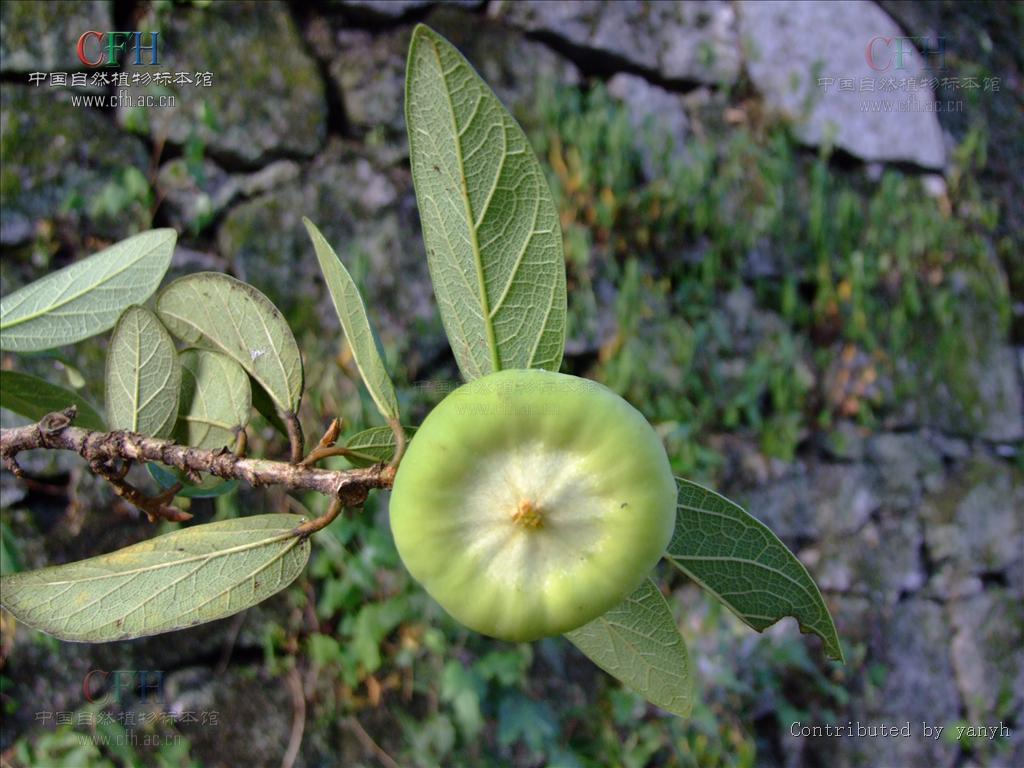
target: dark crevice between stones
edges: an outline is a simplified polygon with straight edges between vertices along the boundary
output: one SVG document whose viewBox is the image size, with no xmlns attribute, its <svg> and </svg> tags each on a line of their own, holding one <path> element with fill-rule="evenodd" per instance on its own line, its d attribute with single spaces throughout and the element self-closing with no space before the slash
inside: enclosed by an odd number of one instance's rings
<svg viewBox="0 0 1024 768">
<path fill-rule="evenodd" d="M 925 524 L 922 520 L 918 520 L 918 524 L 920 536 L 920 541 L 918 549 L 918 557 L 924 574 L 923 588 L 927 589 L 936 575 L 938 571 L 938 565 L 932 557 L 927 544 Z"/>
<path fill-rule="evenodd" d="M 222 667 L 226 669 L 233 667 L 262 667 L 265 661 L 265 650 L 260 646 L 249 646 L 235 644 L 230 650 L 230 655 L 223 645 L 192 657 L 184 658 L 178 663 L 163 671 L 169 674 L 184 669 L 198 667 L 208 667 L 212 672 Z M 237 614 L 220 620 L 224 622 L 237 621 Z"/>
<path fill-rule="evenodd" d="M 1002 571 L 984 571 L 978 574 L 983 589 L 1004 588 L 1009 587 L 1009 582 L 1006 573 Z"/>
<path fill-rule="evenodd" d="M 325 17 L 341 18 L 349 27 L 374 31 L 387 31 L 418 23 L 425 22 L 438 4 L 431 3 L 410 7 L 400 14 L 392 15 L 381 13 L 370 8 L 345 4 L 326 12 L 319 3 L 308 0 L 293 0 L 293 5 L 315 7 Z M 486 12 L 487 0 L 480 0 L 476 4 L 469 6 L 446 6 L 451 9 L 470 14 L 482 14 Z"/>
<path fill-rule="evenodd" d="M 759 761 L 765 765 L 785 765 L 785 753 L 782 746 L 780 735 L 783 731 L 783 726 L 776 712 L 771 712 L 762 715 L 753 720 L 752 726 Z"/>
<path fill-rule="evenodd" d="M 324 95 L 327 108 L 326 125 L 326 137 L 354 138 L 354 132 L 344 104 L 344 95 L 331 76 L 329 69 L 329 60 L 320 57 L 315 46 L 309 44 L 308 29 L 311 22 L 316 18 L 322 15 L 318 6 L 313 3 L 305 1 L 291 3 L 289 9 L 293 20 L 303 39 L 306 52 L 316 65 L 319 76 L 324 85 Z"/>
<path fill-rule="evenodd" d="M 112 0 L 111 5 L 111 14 L 115 29 L 120 30 L 133 30 L 137 28 L 137 23 L 143 14 L 143 10 L 139 5 L 138 0 Z"/>
<path fill-rule="evenodd" d="M 618 55 L 573 43 L 553 33 L 541 30 L 523 33 L 526 38 L 543 44 L 559 55 L 575 64 L 585 79 L 591 78 L 606 80 L 619 73 L 625 73 L 640 76 L 652 84 L 669 91 L 685 94 L 705 86 L 715 88 L 697 80 L 666 78 L 656 71 L 637 65 Z"/>
</svg>

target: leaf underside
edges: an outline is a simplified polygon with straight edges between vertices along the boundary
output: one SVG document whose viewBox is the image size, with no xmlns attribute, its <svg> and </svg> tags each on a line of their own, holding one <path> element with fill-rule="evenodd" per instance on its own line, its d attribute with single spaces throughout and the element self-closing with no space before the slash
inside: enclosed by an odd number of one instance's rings
<svg viewBox="0 0 1024 768">
<path fill-rule="evenodd" d="M 145 541 L 113 553 L 74 563 L 3 577 L 2 604 L 22 623 L 66 641 L 99 642 L 129 639 L 179 629 L 232 615 L 264 600 L 290 584 L 304 568 L 310 552 L 309 541 L 291 534 L 301 519 L 293 515 L 277 514 L 240 518 L 188 528 Z"/>
<path fill-rule="evenodd" d="M 597 665 L 654 704 L 677 715 L 688 716 L 692 708 L 694 693 L 693 678 L 685 643 L 677 627 L 667 602 L 652 580 L 648 578 L 622 603 L 593 621 L 564 635 Z"/>
<path fill-rule="evenodd" d="M 303 376 L 300 352 L 287 322 L 270 300 L 255 288 L 226 274 L 206 272 L 188 275 L 173 282 L 157 296 L 157 314 L 171 332 L 187 343 L 227 354 L 262 386 L 278 408 L 285 413 L 296 413 L 302 393 Z"/>
<path fill-rule="evenodd" d="M 316 226 L 305 217 L 303 220 L 311 239 L 334 306 L 364 382 L 380 414 L 389 421 L 398 420 L 398 405 L 393 383 L 388 375 L 370 325 L 365 305 L 353 279 L 333 249 Z"/>
<path fill-rule="evenodd" d="M 677 478 L 678 489 L 677 514 L 675 532 L 667 550 L 667 557 L 672 563 L 719 599 L 743 621 L 759 633 L 788 615 L 796 618 L 803 633 L 812 632 L 822 639 L 826 653 L 830 658 L 842 661 L 843 655 L 835 625 L 818 588 L 804 566 L 769 528 L 728 499 L 695 483 Z"/>
<path fill-rule="evenodd" d="M 107 415 L 112 429 L 133 431 L 155 437 L 168 437 L 173 430 L 178 410 L 181 378 L 181 371 L 173 339 L 152 312 L 134 305 L 124 312 L 115 327 L 108 351 L 105 376 Z"/>
<path fill-rule="evenodd" d="M 0 343 L 5 351 L 19 352 L 44 350 L 76 342 L 110 329 L 127 306 L 143 302 L 155 291 L 169 266 L 176 239 L 174 229 L 157 229 L 134 236 L 46 276 L 0 299 Z"/>
<path fill-rule="evenodd" d="M 394 432 L 390 427 L 375 427 L 360 432 L 354 435 L 345 442 L 346 452 L 345 457 L 354 467 L 367 467 L 379 463 L 386 463 L 392 459 L 396 446 Z M 404 427 L 407 437 L 411 439 L 417 430 L 411 427 Z"/>
<path fill-rule="evenodd" d="M 558 371 L 564 349 L 566 305 L 565 270 L 561 232 L 555 205 L 540 166 L 521 128 L 466 60 L 449 42 L 422 24 L 416 28 L 410 44 L 406 84 L 406 109 L 411 165 L 431 277 L 445 329 L 464 379 L 470 380 L 498 370 L 512 368 L 543 368 Z"/>
<path fill-rule="evenodd" d="M 252 405 L 249 378 L 245 371 L 230 357 L 210 350 L 188 349 L 179 354 L 182 372 L 181 398 L 175 435 L 177 441 L 193 447 L 211 449 L 233 445 L 238 430 L 247 425 Z"/>
</svg>

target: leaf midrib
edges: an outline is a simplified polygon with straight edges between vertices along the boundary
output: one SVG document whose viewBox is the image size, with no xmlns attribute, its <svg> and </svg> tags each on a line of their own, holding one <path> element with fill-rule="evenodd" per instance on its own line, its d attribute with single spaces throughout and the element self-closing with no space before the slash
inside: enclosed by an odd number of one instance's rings
<svg viewBox="0 0 1024 768">
<path fill-rule="evenodd" d="M 470 241 L 477 277 L 483 319 L 494 373 L 501 370 L 500 358 L 486 291 L 486 286 L 477 228 L 470 204 L 461 145 L 461 138 L 456 121 L 454 104 L 451 97 L 446 74 L 439 50 L 433 40 L 427 39 L 436 60 L 450 117 L 455 151 L 458 165 L 460 190 L 466 219 L 470 235 Z M 486 213 L 481 212 L 481 222 Z"/>
<path fill-rule="evenodd" d="M 78 292 L 57 303 L 52 304 L 32 314 L 6 322 L 0 321 L 0 330 L 9 329 L 54 312 L 58 309 L 78 299 L 102 285 L 109 282 L 134 266 L 140 261 L 146 258 L 164 243 L 157 243 L 113 273 L 106 274 L 103 278 L 85 286 Z M 38 287 L 35 292 L 26 291 L 25 297 L 14 307 L 8 310 L 8 314 L 16 311 L 32 294 L 38 292 Z"/>
<path fill-rule="evenodd" d="M 291 529 L 286 532 L 268 538 L 208 553 L 185 558 L 165 563 L 161 563 L 128 570 L 88 577 L 83 577 L 62 581 L 47 581 L 42 584 L 48 587 L 85 582 L 119 578 L 161 569 L 175 567 L 201 560 L 211 560 L 235 553 L 270 545 L 290 538 L 294 539 L 296 543 L 300 541 L 300 537 L 294 535 Z M 290 550 L 290 547 L 282 551 L 282 554 Z M 149 552 L 161 552 L 154 549 Z M 238 531 L 238 533 L 245 533 L 248 531 Z M 221 536 L 229 532 L 221 532 Z"/>
</svg>

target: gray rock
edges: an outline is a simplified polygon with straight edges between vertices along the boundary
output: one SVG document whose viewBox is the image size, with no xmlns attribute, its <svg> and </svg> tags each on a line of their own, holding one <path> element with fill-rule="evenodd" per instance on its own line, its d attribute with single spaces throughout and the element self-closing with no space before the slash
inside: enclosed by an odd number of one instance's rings
<svg viewBox="0 0 1024 768">
<path fill-rule="evenodd" d="M 360 132 L 369 134 L 372 141 L 387 141 L 405 147 L 404 94 L 405 67 L 411 29 L 405 28 L 375 34 L 359 29 L 343 27 L 334 30 L 322 28 L 310 33 L 312 43 L 320 55 L 330 59 L 329 72 L 342 97 L 347 120 Z M 443 7 L 431 12 L 428 23 L 460 49 L 506 106 L 521 122 L 529 123 L 534 113 L 540 87 L 547 82 L 576 83 L 579 77 L 573 65 L 559 57 L 544 45 L 515 36 L 492 20 Z"/>
<path fill-rule="evenodd" d="M 404 74 L 406 57 L 411 31 L 404 29 L 375 35 L 365 30 L 342 28 L 334 33 L 330 45 L 334 52 L 328 68 L 330 76 L 341 95 L 347 122 L 360 132 L 376 131 L 383 139 L 394 139 L 404 146 Z"/>
<path fill-rule="evenodd" d="M 895 603 L 902 593 L 914 593 L 925 585 L 924 567 L 920 555 L 922 533 L 916 520 L 903 515 L 883 517 L 879 522 L 870 522 L 852 535 L 829 536 L 816 548 L 820 553 L 814 572 L 819 585 L 824 590 L 855 594 L 867 597 L 876 605 Z"/>
<path fill-rule="evenodd" d="M 470 8 L 478 6 L 487 0 L 343 0 L 340 4 L 348 10 L 353 10 L 361 13 L 365 12 L 368 17 L 387 19 L 396 19 L 436 4 L 465 7 Z"/>
<path fill-rule="evenodd" d="M 278 764 L 287 749 L 293 709 L 292 696 L 286 681 L 266 677 L 251 669 L 228 669 L 215 676 L 208 667 L 189 667 L 173 671 L 164 678 L 162 711 L 179 714 L 192 711 L 196 716 L 196 721 L 182 723 L 178 727 L 190 742 L 192 755 L 203 765 L 219 766 L 247 764 L 252 766 Z"/>
<path fill-rule="evenodd" d="M 873 649 L 867 661 L 885 668 L 884 681 L 876 694 L 863 699 L 864 717 L 856 716 L 867 725 L 882 723 L 889 725 L 911 723 L 911 737 L 822 739 L 821 750 L 828 757 L 824 764 L 840 766 L 864 765 L 885 766 L 925 765 L 943 768 L 954 765 L 959 752 L 959 745 L 922 736 L 921 722 L 945 725 L 959 719 L 960 697 L 956 687 L 949 646 L 949 629 L 942 606 L 932 601 L 913 599 L 899 604 L 890 612 L 874 618 L 886 622 L 880 635 L 881 645 Z"/>
<path fill-rule="evenodd" d="M 31 238 L 34 231 L 33 222 L 25 215 L 16 211 L 10 211 L 4 210 L 0 215 L 0 244 L 7 246 L 18 245 L 27 241 Z"/>
<path fill-rule="evenodd" d="M 253 173 L 231 175 L 214 162 L 205 158 L 194 164 L 182 158 L 176 158 L 161 166 L 156 181 L 164 212 L 170 224 L 181 230 L 189 229 L 194 235 L 205 229 L 214 219 L 240 196 L 249 197 L 264 193 L 298 179 L 301 170 L 298 164 L 289 160 L 276 161 Z"/>
<path fill-rule="evenodd" d="M 846 536 L 862 528 L 881 504 L 878 492 L 879 479 L 873 469 L 863 464 L 818 464 L 748 494 L 749 505 L 744 507 L 788 543 L 834 537 L 838 541 L 846 541 Z"/>
<path fill-rule="evenodd" d="M 684 142 L 688 127 L 688 121 L 682 97 L 650 83 L 643 78 L 621 72 L 609 80 L 607 86 L 608 92 L 628 107 L 630 120 L 637 137 L 637 144 L 643 160 L 644 171 L 648 178 L 655 178 L 663 164 L 658 162 L 659 157 L 684 157 Z"/>
<path fill-rule="evenodd" d="M 823 446 L 828 454 L 837 459 L 853 461 L 858 461 L 863 459 L 865 455 L 865 437 L 867 430 L 846 419 L 838 421 L 831 430 L 826 434 Z"/>
<path fill-rule="evenodd" d="M 0 187 L 3 197 L 2 227 L 5 244 L 11 245 L 30 237 L 41 220 L 66 219 L 81 232 L 118 239 L 145 226 L 149 218 L 149 189 L 145 176 L 149 155 L 139 139 L 122 134 L 106 116 L 95 110 L 73 107 L 65 94 L 48 89 L 4 84 L 0 121 Z"/>
<path fill-rule="evenodd" d="M 529 128 L 538 121 L 538 114 L 545 105 L 545 99 L 552 98 L 548 89 L 555 85 L 578 85 L 581 77 L 575 66 L 543 44 L 510 33 L 506 27 L 491 19 L 459 12 L 449 7 L 439 7 L 430 14 L 428 23 L 458 47 L 502 102 L 524 127 Z"/>
<path fill-rule="evenodd" d="M 738 5 L 740 36 L 750 77 L 770 106 L 793 117 L 797 134 L 803 141 L 815 145 L 828 142 L 867 161 L 906 161 L 928 168 L 942 168 L 945 163 L 945 147 L 941 129 L 934 111 L 900 111 L 900 105 L 909 102 L 925 105 L 935 102 L 931 89 L 882 91 L 886 77 L 926 79 L 932 75 L 923 69 L 923 59 L 915 53 L 904 60 L 905 69 L 877 71 L 869 66 L 865 49 L 874 38 L 894 38 L 904 35 L 896 23 L 874 3 L 863 0 L 838 4 L 821 0 L 742 0 Z M 877 68 L 888 64 L 887 48 L 878 43 Z M 859 90 L 863 77 L 876 86 L 873 92 Z M 818 77 L 834 79 L 827 93 L 819 85 Z M 854 90 L 840 90 L 840 79 L 851 79 Z M 893 111 L 871 111 L 877 108 Z"/>
<path fill-rule="evenodd" d="M 358 11 L 365 11 L 374 16 L 389 18 L 399 18 L 409 12 L 427 7 L 432 4 L 432 0 L 343 0 L 339 4 L 348 9 L 354 9 Z"/>
<path fill-rule="evenodd" d="M 182 158 L 176 158 L 163 165 L 158 172 L 157 185 L 164 214 L 171 225 L 180 230 L 190 230 L 195 234 L 203 230 L 238 194 L 238 184 L 229 174 L 212 161 L 205 159 L 195 165 Z"/>
<path fill-rule="evenodd" d="M 1006 573 L 1024 558 L 1024 523 L 1019 512 L 1024 508 L 1024 479 L 1019 471 L 1008 464 L 980 457 L 973 460 L 951 479 L 942 493 L 930 497 L 922 507 L 921 514 L 925 522 L 925 536 L 929 552 L 938 569 L 933 587 L 940 595 L 954 595 L 976 590 L 979 585 L 975 580 L 982 574 Z"/>
<path fill-rule="evenodd" d="M 892 509 L 906 509 L 915 506 L 921 497 L 926 477 L 930 483 L 941 478 L 943 468 L 940 455 L 928 440 L 920 434 L 903 434 L 884 433 L 873 436 L 868 443 L 868 454 L 870 461 L 876 465 L 881 477 L 880 493 L 886 507 Z"/>
<path fill-rule="evenodd" d="M 1008 345 L 1001 345 L 992 350 L 988 358 L 977 369 L 977 380 L 983 415 L 979 434 L 981 438 L 994 441 L 1024 441 L 1024 387 L 1021 382 L 1022 374 L 1014 349 Z"/>
<path fill-rule="evenodd" d="M 1024 390 L 1021 383 L 1022 376 L 1012 347 L 991 341 L 1003 334 L 994 318 L 983 318 L 985 307 L 965 304 L 964 314 L 969 317 L 970 337 L 963 358 L 952 372 L 948 366 L 914 366 L 903 360 L 904 377 L 917 383 L 915 396 L 898 404 L 902 412 L 899 417 L 905 422 L 918 424 L 962 436 L 975 436 L 997 442 L 1011 442 L 1024 440 Z"/>
<path fill-rule="evenodd" d="M 969 456 L 971 452 L 971 447 L 970 443 L 964 440 L 940 433 L 935 433 L 928 436 L 931 442 L 941 454 L 944 458 L 956 461 L 963 460 Z"/>
<path fill-rule="evenodd" d="M 730 3 L 722 2 L 652 2 L 637 0 L 586 0 L 570 3 L 545 2 L 540 0 L 492 3 L 488 12 L 526 30 L 559 38 L 596 56 L 609 57 L 646 70 L 664 79 L 714 84 L 734 82 L 739 72 L 738 42 L 734 11 Z"/>
<path fill-rule="evenodd" d="M 175 71 L 212 71 L 212 86 L 182 85 L 135 87 L 140 93 L 174 92 L 176 106 L 159 108 L 119 108 L 118 120 L 147 131 L 155 139 L 164 138 L 178 145 L 197 138 L 212 156 L 251 166 L 265 163 L 270 158 L 284 156 L 312 156 L 320 149 L 326 135 L 327 108 L 323 84 L 315 62 L 305 53 L 302 41 L 285 4 L 278 2 L 252 3 L 238 2 L 212 5 L 180 11 L 169 16 L 162 26 L 167 67 Z"/>
<path fill-rule="evenodd" d="M 251 196 L 267 192 L 286 183 L 298 180 L 301 173 L 301 167 L 293 161 L 287 160 L 281 160 L 272 163 L 250 174 L 239 175 L 235 177 L 240 193 L 245 196 Z"/>
<path fill-rule="evenodd" d="M 952 602 L 949 609 L 953 631 L 952 656 L 958 684 L 963 695 L 969 722 L 993 724 L 1001 717 L 1009 717 L 1024 710 L 1024 602 L 1007 589 L 989 590 L 969 599 Z"/>
<path fill-rule="evenodd" d="M 228 265 L 226 259 L 216 253 L 201 251 L 182 246 L 180 240 L 175 247 L 172 257 L 170 275 L 165 280 L 171 279 L 171 275 L 200 271 L 214 271 L 223 272 L 227 271 Z"/>
<path fill-rule="evenodd" d="M 101 0 L 58 0 L 42 3 L 35 0 L 7 0 L 0 15 L 0 72 L 65 71 L 80 70 L 84 67 L 76 54 L 79 37 L 88 30 L 106 31 L 114 28 L 110 12 L 110 4 Z"/>
<path fill-rule="evenodd" d="M 315 222 L 362 285 L 367 302 L 382 338 L 412 344 L 407 328 L 418 322 L 431 329 L 437 318 L 421 243 L 415 226 L 411 181 L 406 174 L 386 175 L 362 157 L 353 156 L 340 147 L 332 147 L 314 165 L 301 181 L 293 182 L 231 208 L 218 230 L 217 239 L 220 252 L 232 260 L 236 274 L 265 292 L 297 326 L 337 322 L 328 301 L 310 241 L 300 218 L 305 215 Z"/>
</svg>

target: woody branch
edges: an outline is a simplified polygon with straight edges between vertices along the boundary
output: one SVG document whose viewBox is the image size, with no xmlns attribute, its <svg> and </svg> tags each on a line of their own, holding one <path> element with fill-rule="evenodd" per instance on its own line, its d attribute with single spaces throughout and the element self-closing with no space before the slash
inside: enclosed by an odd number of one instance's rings
<svg viewBox="0 0 1024 768">
<path fill-rule="evenodd" d="M 338 508 L 360 506 L 371 489 L 391 487 L 395 468 L 379 465 L 363 469 L 329 470 L 305 464 L 241 457 L 226 448 L 212 450 L 194 448 L 128 431 L 96 432 L 74 427 L 75 408 L 71 408 L 51 413 L 33 424 L 0 430 L 0 454 L 4 467 L 18 476 L 25 476 L 15 457 L 21 452 L 36 449 L 65 450 L 76 452 L 94 468 L 111 467 L 118 461 L 128 464 L 135 462 L 156 462 L 179 469 L 192 478 L 204 472 L 226 479 L 241 480 L 254 487 L 277 485 L 293 490 L 313 490 L 330 497 Z"/>
</svg>

